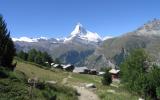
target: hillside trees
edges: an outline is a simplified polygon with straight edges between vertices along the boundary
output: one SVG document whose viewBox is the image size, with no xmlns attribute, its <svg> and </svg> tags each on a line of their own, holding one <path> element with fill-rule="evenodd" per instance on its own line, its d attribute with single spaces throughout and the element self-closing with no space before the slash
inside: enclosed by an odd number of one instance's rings
<svg viewBox="0 0 160 100">
<path fill-rule="evenodd" d="M 17 56 L 26 61 L 27 61 L 28 57 L 28 53 L 25 52 L 21 50 L 17 55 Z"/>
<path fill-rule="evenodd" d="M 41 65 L 45 66 L 49 66 L 53 61 L 52 57 L 46 52 L 37 51 L 36 49 L 32 49 L 27 52 L 29 53 L 23 52 L 25 51 L 20 51 L 17 55 L 18 57 L 26 61 L 34 62 Z"/>
<path fill-rule="evenodd" d="M 143 97 L 146 98 L 148 98 L 157 99 L 160 93 L 159 94 L 160 80 L 160 70 L 158 66 L 151 64 L 150 63 L 150 58 L 146 52 L 142 49 L 136 49 L 138 50 L 134 50 L 121 65 L 120 67 L 121 71 L 121 80 L 125 85 L 128 90 L 138 94 Z"/>
<path fill-rule="evenodd" d="M 5 22 L 1 14 L 0 16 L 0 66 L 2 66 L 6 68 L 8 68 L 12 70 L 14 69 L 15 65 L 16 64 L 12 64 L 13 58 L 14 58 L 16 49 L 15 50 L 14 44 L 11 38 L 10 37 L 10 31 L 9 33 Z"/>
<path fill-rule="evenodd" d="M 35 58 L 34 60 L 35 56 L 36 58 L 37 52 L 35 49 L 32 49 L 28 51 L 28 59 L 27 60 L 31 62 L 34 62 Z"/>
</svg>

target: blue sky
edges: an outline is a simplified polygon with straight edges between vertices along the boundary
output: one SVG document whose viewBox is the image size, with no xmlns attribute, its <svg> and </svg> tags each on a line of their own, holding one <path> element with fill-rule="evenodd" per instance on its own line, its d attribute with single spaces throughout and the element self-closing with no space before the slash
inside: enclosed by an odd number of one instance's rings
<svg viewBox="0 0 160 100">
<path fill-rule="evenodd" d="M 78 22 L 80 22 L 84 27 L 93 32 L 97 32 L 101 37 L 108 36 L 118 36 L 127 32 L 134 30 L 148 21 L 154 18 L 160 18 L 160 0 L 0 0 L 0 12 L 4 17 L 6 21 L 12 37 L 19 37 L 23 36 L 32 37 L 38 37 L 42 36 L 47 37 L 63 37 L 68 36 Z"/>
</svg>

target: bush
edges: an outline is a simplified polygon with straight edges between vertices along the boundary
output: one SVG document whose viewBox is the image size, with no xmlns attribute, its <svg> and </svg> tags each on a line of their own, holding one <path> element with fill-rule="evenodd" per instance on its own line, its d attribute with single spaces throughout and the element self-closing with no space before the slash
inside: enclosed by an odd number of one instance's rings
<svg viewBox="0 0 160 100">
<path fill-rule="evenodd" d="M 160 87 L 157 87 L 156 90 L 156 94 L 159 99 L 160 99 Z"/>
<path fill-rule="evenodd" d="M 4 69 L 6 68 L 0 67 L 0 78 L 5 78 L 9 77 L 9 72 L 6 70 Z"/>
<path fill-rule="evenodd" d="M 36 88 L 40 89 L 41 90 L 45 89 L 45 83 L 43 82 L 39 82 L 36 84 Z"/>
<path fill-rule="evenodd" d="M 112 78 L 110 72 L 109 74 L 109 70 L 108 68 L 103 76 L 102 83 L 104 85 L 110 85 L 112 82 Z"/>
</svg>

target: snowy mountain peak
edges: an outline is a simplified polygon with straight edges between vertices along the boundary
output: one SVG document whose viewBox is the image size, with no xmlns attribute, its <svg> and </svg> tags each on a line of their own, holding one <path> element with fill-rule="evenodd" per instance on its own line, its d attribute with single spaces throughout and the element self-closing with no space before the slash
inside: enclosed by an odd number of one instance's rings
<svg viewBox="0 0 160 100">
<path fill-rule="evenodd" d="M 98 42 L 102 41 L 101 37 L 96 33 L 92 32 L 89 31 L 84 28 L 82 24 L 78 23 L 75 27 L 73 31 L 71 32 L 71 36 L 70 37 L 65 39 L 64 42 L 67 42 L 73 40 L 84 40 L 88 42 Z"/>
<path fill-rule="evenodd" d="M 82 34 L 86 34 L 88 32 L 86 30 L 81 23 L 77 23 L 77 25 L 76 25 L 74 30 L 71 32 L 71 36 L 79 35 Z"/>
</svg>

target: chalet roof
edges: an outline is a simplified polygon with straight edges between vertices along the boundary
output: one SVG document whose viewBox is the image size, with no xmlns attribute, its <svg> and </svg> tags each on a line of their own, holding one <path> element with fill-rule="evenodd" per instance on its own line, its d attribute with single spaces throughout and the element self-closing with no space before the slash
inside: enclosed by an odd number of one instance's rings
<svg viewBox="0 0 160 100">
<path fill-rule="evenodd" d="M 58 67 L 60 65 L 58 64 L 54 64 L 53 67 Z"/>
<path fill-rule="evenodd" d="M 55 65 L 53 64 L 55 63 L 51 63 L 51 66 Z"/>
<path fill-rule="evenodd" d="M 109 72 L 109 73 L 116 74 L 121 70 L 111 69 Z"/>
<path fill-rule="evenodd" d="M 106 73 L 104 72 L 102 72 L 102 71 L 97 74 L 102 75 Z"/>
<path fill-rule="evenodd" d="M 62 65 L 63 67 L 63 69 L 65 69 L 71 66 L 71 64 L 66 64 L 68 65 Z"/>
<path fill-rule="evenodd" d="M 90 69 L 90 71 L 98 71 L 95 69 Z"/>
<path fill-rule="evenodd" d="M 74 72 L 85 72 L 83 71 L 88 70 L 88 68 L 86 67 L 75 67 L 73 71 Z"/>
</svg>

